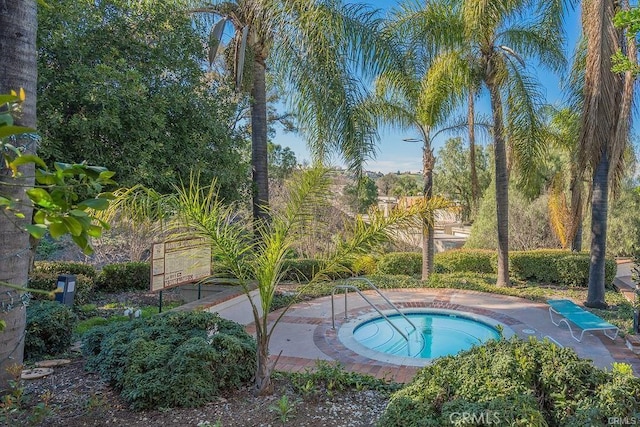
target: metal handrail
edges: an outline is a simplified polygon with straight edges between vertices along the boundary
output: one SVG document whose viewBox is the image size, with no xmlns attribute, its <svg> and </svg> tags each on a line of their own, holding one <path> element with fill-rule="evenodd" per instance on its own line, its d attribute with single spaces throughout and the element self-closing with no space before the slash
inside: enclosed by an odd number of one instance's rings
<svg viewBox="0 0 640 427">
<path fill-rule="evenodd" d="M 345 311 L 344 318 L 347 319 L 347 290 L 350 289 L 355 291 L 373 308 L 397 331 L 402 335 L 408 343 L 409 339 L 408 336 L 404 333 L 379 309 L 356 287 L 351 285 L 335 285 L 332 291 L 331 297 L 332 319 L 332 328 L 335 329 L 335 319 L 334 296 L 337 289 L 345 289 Z M 350 281 L 357 280 L 364 281 L 372 290 L 376 291 L 378 295 L 409 323 L 413 328 L 414 332 L 417 328 L 413 322 L 403 313 L 387 298 L 380 291 L 371 281 L 365 278 L 351 278 Z"/>
</svg>

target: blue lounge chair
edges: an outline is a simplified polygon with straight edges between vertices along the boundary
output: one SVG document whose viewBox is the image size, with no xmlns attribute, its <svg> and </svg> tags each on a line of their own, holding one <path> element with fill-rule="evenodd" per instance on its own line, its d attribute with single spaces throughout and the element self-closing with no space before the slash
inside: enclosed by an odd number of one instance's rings
<svg viewBox="0 0 640 427">
<path fill-rule="evenodd" d="M 585 310 L 570 300 L 562 299 L 558 300 L 548 300 L 550 317 L 553 324 L 557 326 L 564 322 L 568 327 L 573 338 L 580 343 L 586 331 L 602 331 L 610 339 L 615 340 L 619 331 L 618 327 L 609 323 L 592 313 Z M 570 322 L 583 330 L 578 339 L 575 335 L 572 328 Z M 554 313 L 562 318 L 556 322 L 554 319 Z M 614 331 L 613 335 L 609 335 L 606 331 Z"/>
</svg>

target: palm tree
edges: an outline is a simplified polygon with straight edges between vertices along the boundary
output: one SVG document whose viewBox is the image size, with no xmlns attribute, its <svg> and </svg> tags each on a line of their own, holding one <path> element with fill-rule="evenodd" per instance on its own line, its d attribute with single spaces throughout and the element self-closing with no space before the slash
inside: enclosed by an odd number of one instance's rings
<svg viewBox="0 0 640 427">
<path fill-rule="evenodd" d="M 583 30 L 587 45 L 584 91 L 584 107 L 582 115 L 579 145 L 580 149 L 579 167 L 590 166 L 592 171 L 592 190 L 591 207 L 592 211 L 591 234 L 591 259 L 587 300 L 584 305 L 591 307 L 606 308 L 605 295 L 605 262 L 608 200 L 609 192 L 618 185 L 624 168 L 623 156 L 630 126 L 633 95 L 634 75 L 629 71 L 622 75 L 613 72 L 611 58 L 617 50 L 621 49 L 632 61 L 636 61 L 635 43 L 626 43 L 622 30 L 614 29 L 613 18 L 620 7 L 620 3 L 612 0 L 585 0 L 582 5 Z"/>
<path fill-rule="evenodd" d="M 442 72 L 443 63 L 432 63 L 442 42 L 438 37 L 440 33 L 433 27 L 445 21 L 455 4 L 448 0 L 442 0 L 422 4 L 407 2 L 400 5 L 391 15 L 386 26 L 387 32 L 394 38 L 405 41 L 402 68 L 384 71 L 376 80 L 376 94 L 370 100 L 371 110 L 376 112 L 378 120 L 401 128 L 418 130 L 423 144 L 422 152 L 423 196 L 427 203 L 433 196 L 433 170 L 436 163 L 431 143 L 434 138 L 439 132 L 453 130 L 456 126 L 444 123 L 463 94 L 464 82 L 454 79 L 459 76 L 448 74 L 448 82 L 440 81 L 441 91 L 427 90 L 427 81 L 436 79 Z M 434 218 L 427 218 L 422 225 L 422 279 L 427 280 L 434 269 Z"/>
<path fill-rule="evenodd" d="M 267 67 L 283 82 L 288 94 L 287 101 L 296 115 L 300 129 L 306 133 L 317 158 L 322 159 L 331 149 L 337 149 L 353 169 L 359 171 L 366 156 L 372 152 L 375 135 L 353 106 L 361 89 L 354 76 L 357 69 L 371 74 L 378 64 L 393 61 L 393 57 L 386 48 L 389 44 L 378 36 L 380 21 L 374 11 L 363 5 L 345 5 L 337 1 L 305 0 L 236 0 L 208 2 L 192 9 L 193 13 L 210 14 L 223 19 L 215 24 L 212 31 L 210 61 L 214 57 L 226 21 L 231 22 L 235 30 L 234 42 L 235 48 L 234 70 L 237 88 L 242 87 L 245 59 L 250 73 L 248 89 L 251 99 L 252 164 L 254 189 L 253 206 L 254 218 L 267 217 L 269 198 L 267 160 L 267 134 L 266 79 Z"/>
<path fill-rule="evenodd" d="M 518 165 L 524 181 L 531 173 L 532 159 L 541 154 L 540 134 L 541 122 L 538 112 L 542 97 L 535 81 L 527 72 L 527 60 L 536 60 L 542 65 L 555 70 L 564 65 L 564 57 L 561 50 L 562 42 L 561 20 L 562 2 L 558 0 L 549 1 L 501 0 L 480 2 L 473 0 L 463 0 L 459 14 L 453 12 L 444 27 L 446 31 L 463 34 L 464 38 L 461 44 L 441 54 L 442 58 L 448 65 L 446 69 L 468 74 L 466 80 L 472 88 L 474 81 L 488 89 L 492 113 L 498 234 L 498 286 L 509 285 L 508 266 L 508 189 L 509 171 L 507 163 L 507 147 L 514 164 Z M 426 87 L 438 89 L 438 82 L 428 82 Z"/>
<path fill-rule="evenodd" d="M 258 394 L 269 393 L 273 366 L 269 359 L 269 342 L 275 328 L 286 311 L 286 307 L 274 322 L 268 319 L 277 284 L 287 272 L 285 261 L 294 243 L 310 234 L 309 223 L 318 207 L 327 203 L 330 180 L 327 169 L 308 169 L 288 182 L 285 201 L 270 210 L 271 221 L 260 223 L 257 229 L 260 239 L 251 239 L 251 231 L 246 222 L 239 220 L 238 207 L 226 205 L 216 194 L 215 185 L 203 188 L 195 178 L 188 186 L 178 189 L 176 194 L 160 195 L 150 190 L 138 187 L 125 191 L 111 207 L 111 213 L 116 212 L 133 219 L 164 219 L 176 238 L 186 235 L 203 237 L 211 245 L 213 258 L 217 263 L 217 272 L 229 275 L 238 280 L 250 302 L 256 328 L 257 362 L 254 380 L 255 390 Z M 333 247 L 318 257 L 322 264 L 300 291 L 326 279 L 328 273 L 345 271 L 344 263 L 361 254 L 369 253 L 381 244 L 389 240 L 393 232 L 408 226 L 415 226 L 417 216 L 427 216 L 428 212 L 448 205 L 443 199 L 435 199 L 429 204 L 418 204 L 407 209 L 396 209 L 386 218 L 382 212 L 372 211 L 366 221 L 359 215 L 352 224 L 347 224 L 347 230 L 344 234 L 336 235 Z M 256 283 L 260 298 L 253 297 L 251 283 Z"/>
<path fill-rule="evenodd" d="M 14 289 L 2 286 L 1 282 L 17 285 L 26 285 L 30 261 L 29 235 L 24 229 L 31 217 L 32 207 L 24 202 L 20 209 L 24 219 L 20 219 L 5 211 L 0 216 L 0 296 L 0 320 L 6 324 L 4 332 L 0 332 L 0 393 L 6 389 L 9 376 L 7 369 L 10 365 L 22 364 L 25 333 L 26 311 L 19 296 Z M 15 121 L 20 125 L 35 128 L 36 122 L 36 82 L 37 78 L 36 53 L 37 7 L 36 0 L 16 0 L 0 4 L 0 38 L 2 70 L 0 74 L 0 93 L 8 94 L 11 90 L 17 91 L 23 87 L 26 93 L 26 99 L 22 106 L 22 111 Z M 21 167 L 22 177 L 17 181 L 11 177 L 11 171 L 6 169 L 3 162 L 0 172 L 0 192 L 6 197 L 12 200 L 26 200 L 25 190 L 34 184 L 33 164 Z M 28 152 L 35 153 L 35 141 L 32 135 L 24 135 L 16 138 L 13 144 L 23 147 Z"/>
</svg>

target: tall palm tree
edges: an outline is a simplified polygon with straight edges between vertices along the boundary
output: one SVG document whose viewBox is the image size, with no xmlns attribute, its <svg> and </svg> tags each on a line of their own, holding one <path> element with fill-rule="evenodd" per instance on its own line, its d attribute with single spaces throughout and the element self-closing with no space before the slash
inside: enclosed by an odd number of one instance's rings
<svg viewBox="0 0 640 427">
<path fill-rule="evenodd" d="M 4 210 L 0 215 L 0 319 L 6 323 L 5 331 L 0 332 L 0 395 L 7 387 L 8 373 L 6 368 L 14 364 L 22 364 L 25 333 L 26 311 L 20 300 L 20 296 L 13 289 L 1 286 L 2 282 L 17 285 L 26 285 L 30 258 L 29 235 L 25 230 L 26 221 L 31 218 L 32 207 L 25 203 L 19 208 L 25 219 L 20 219 Z M 36 53 L 37 9 L 36 0 L 16 0 L 0 4 L 0 94 L 7 94 L 12 90 L 17 91 L 23 87 L 26 93 L 26 100 L 22 106 L 22 111 L 15 123 L 25 126 L 35 128 L 36 122 L 36 84 L 37 76 Z M 22 177 L 17 181 L 11 177 L 11 172 L 5 168 L 4 163 L 0 167 L 0 191 L 4 196 L 13 200 L 27 200 L 25 190 L 33 185 L 34 180 L 33 165 L 22 167 Z M 17 137 L 13 144 L 23 147 L 28 152 L 34 152 L 36 143 L 31 135 Z"/>
<path fill-rule="evenodd" d="M 440 75 L 441 80 L 428 81 L 426 86 L 428 90 L 438 91 L 443 85 L 438 83 L 448 78 L 447 71 L 466 74 L 469 87 L 486 88 L 489 94 L 492 118 L 498 234 L 498 286 L 508 286 L 508 189 L 509 171 L 507 165 L 507 148 L 524 181 L 530 176 L 534 158 L 540 155 L 542 148 L 540 131 L 542 126 L 538 111 L 542 101 L 539 86 L 533 77 L 527 73 L 528 61 L 535 60 L 543 66 L 556 70 L 563 66 L 561 14 L 563 1 L 494 0 L 490 1 L 463 0 L 458 14 L 454 8 L 446 22 L 438 27 L 450 35 L 444 39 L 455 39 L 456 34 L 463 34 L 463 42 L 440 54 L 435 63 L 441 62 L 446 65 Z"/>
<path fill-rule="evenodd" d="M 605 308 L 605 261 L 608 201 L 609 191 L 618 185 L 624 167 L 623 156 L 630 126 L 634 79 L 631 71 L 621 75 L 613 72 L 611 57 L 620 48 L 632 61 L 636 61 L 635 43 L 626 43 L 622 30 L 614 29 L 613 18 L 621 6 L 620 2 L 612 0 L 584 0 L 582 6 L 583 31 L 587 44 L 584 93 L 584 106 L 581 123 L 579 165 L 592 167 L 592 192 L 591 205 L 592 213 L 589 281 L 586 305 L 590 307 Z M 628 7 L 628 2 L 623 2 L 623 6 Z"/>
<path fill-rule="evenodd" d="M 370 7 L 355 4 L 343 5 L 341 1 L 305 0 L 249 0 L 217 1 L 213 0 L 191 9 L 195 13 L 211 14 L 222 19 L 212 29 L 210 61 L 215 54 L 226 20 L 232 23 L 235 30 L 234 42 L 235 48 L 234 70 L 238 88 L 242 85 L 245 61 L 250 75 L 248 88 L 251 98 L 252 163 L 254 189 L 253 206 L 254 218 L 267 217 L 269 197 L 267 161 L 267 125 L 266 74 L 268 69 L 282 81 L 287 91 L 288 103 L 296 113 L 300 129 L 306 133 L 317 158 L 322 158 L 333 149 L 337 149 L 353 169 L 360 169 L 365 158 L 373 149 L 375 135 L 354 107 L 361 88 L 354 76 L 357 70 L 369 75 L 376 70 L 376 64 L 393 61 L 393 56 L 385 47 L 388 43 L 378 35 L 380 20 Z"/>
<path fill-rule="evenodd" d="M 423 197 L 427 203 L 433 196 L 433 172 L 435 161 L 432 146 L 432 141 L 438 133 L 474 126 L 473 122 L 455 124 L 448 119 L 456 106 L 461 102 L 468 85 L 466 73 L 452 73 L 445 57 L 437 55 L 449 47 L 462 44 L 461 32 L 457 37 L 442 39 L 445 29 L 440 27 L 457 7 L 459 2 L 448 0 L 437 0 L 424 4 L 408 1 L 400 4 L 398 8 L 393 10 L 386 26 L 386 31 L 394 38 L 406 41 L 403 47 L 403 69 L 388 70 L 380 75 L 376 81 L 375 109 L 381 121 L 403 128 L 413 128 L 419 131 L 423 145 L 422 167 L 423 179 Z M 422 279 L 427 280 L 434 268 L 434 218 L 426 218 L 422 226 Z M 436 89 L 427 86 L 435 82 Z"/>
</svg>

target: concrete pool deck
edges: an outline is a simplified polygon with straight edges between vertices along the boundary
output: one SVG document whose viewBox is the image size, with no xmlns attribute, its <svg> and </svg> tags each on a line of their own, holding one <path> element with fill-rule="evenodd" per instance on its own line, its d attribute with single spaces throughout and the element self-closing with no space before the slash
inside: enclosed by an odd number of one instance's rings
<svg viewBox="0 0 640 427">
<path fill-rule="evenodd" d="M 526 339 L 532 336 L 538 339 L 549 337 L 563 346 L 573 348 L 580 357 L 592 360 L 596 366 L 610 369 L 613 362 L 623 362 L 631 365 L 636 375 L 640 376 L 640 358 L 626 347 L 624 339 L 619 337 L 614 341 L 604 336 L 601 332 L 585 333 L 583 341 L 579 343 L 572 338 L 567 328 L 555 326 L 549 319 L 548 305 L 520 298 L 458 289 L 396 289 L 384 290 L 384 295 L 401 309 L 426 308 L 435 308 L 461 311 L 491 318 L 511 328 L 517 336 Z M 363 373 L 400 382 L 410 381 L 420 367 L 392 364 L 369 358 L 353 351 L 345 346 L 338 337 L 338 331 L 345 322 L 344 297 L 341 293 L 335 297 L 335 330 L 331 326 L 331 297 L 324 297 L 292 306 L 282 317 L 271 338 L 269 350 L 273 361 L 277 359 L 276 370 L 300 372 L 315 367 L 318 360 L 340 362 L 346 370 Z M 250 334 L 256 332 L 246 295 L 242 295 L 212 306 L 208 310 L 245 325 Z M 347 298 L 347 322 L 376 311 L 357 294 L 350 292 Z M 368 290 L 366 294 L 380 309 L 389 309 L 382 299 Z M 283 313 L 276 311 L 268 316 L 271 322 Z"/>
</svg>

